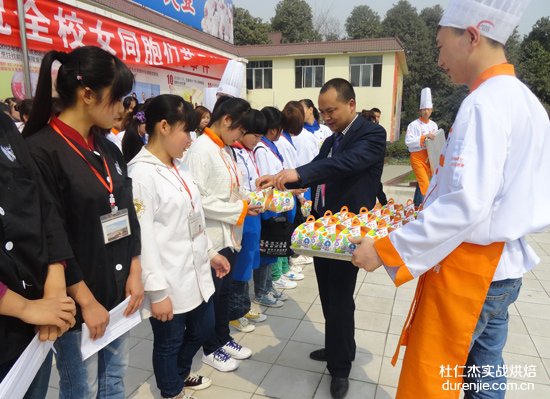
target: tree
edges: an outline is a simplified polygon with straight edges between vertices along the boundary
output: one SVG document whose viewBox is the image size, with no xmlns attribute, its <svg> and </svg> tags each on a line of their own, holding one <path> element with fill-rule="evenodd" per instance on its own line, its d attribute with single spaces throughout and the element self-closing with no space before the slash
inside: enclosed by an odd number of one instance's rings
<svg viewBox="0 0 550 399">
<path fill-rule="evenodd" d="M 536 22 L 531 31 L 524 40 L 521 46 L 519 54 L 518 71 L 519 78 L 524 81 L 541 101 L 550 114 L 550 18 L 544 17 Z"/>
<path fill-rule="evenodd" d="M 440 21 L 443 14 L 443 8 L 439 5 L 434 5 L 436 6 L 424 8 L 420 13 L 420 17 L 425 23 L 429 33 L 432 34 L 434 38 Z"/>
<path fill-rule="evenodd" d="M 339 40 L 342 36 L 342 30 L 341 25 L 338 19 L 332 15 L 334 13 L 331 9 L 332 4 L 331 6 L 323 10 L 316 6 L 313 18 L 313 25 L 314 29 L 319 35 L 321 39 L 326 41 L 335 40 Z"/>
<path fill-rule="evenodd" d="M 271 20 L 271 26 L 274 31 L 280 31 L 282 34 L 282 42 L 287 43 L 306 42 L 311 41 L 320 40 L 320 35 L 314 30 L 312 12 L 311 8 L 305 0 L 281 0 L 277 5 L 275 11 L 275 15 Z"/>
<path fill-rule="evenodd" d="M 234 6 L 234 45 L 268 44 L 269 42 L 268 34 L 270 30 L 269 24 L 263 22 L 261 18 L 253 17 L 248 10 Z"/>
<path fill-rule="evenodd" d="M 509 39 L 508 39 L 506 43 L 505 48 L 506 57 L 509 63 L 516 65 L 518 65 L 520 56 L 521 50 L 522 41 L 518 31 L 517 26 L 513 32 Z"/>
<path fill-rule="evenodd" d="M 546 51 L 550 51 L 550 17 L 543 17 L 538 20 L 533 27 L 531 31 L 526 38 L 526 43 L 533 41 L 537 41 Z"/>
<path fill-rule="evenodd" d="M 382 28 L 379 15 L 375 12 L 367 5 L 361 5 L 353 8 L 351 13 L 346 20 L 345 26 L 348 38 L 354 39 L 376 38 L 381 36 Z"/>
</svg>

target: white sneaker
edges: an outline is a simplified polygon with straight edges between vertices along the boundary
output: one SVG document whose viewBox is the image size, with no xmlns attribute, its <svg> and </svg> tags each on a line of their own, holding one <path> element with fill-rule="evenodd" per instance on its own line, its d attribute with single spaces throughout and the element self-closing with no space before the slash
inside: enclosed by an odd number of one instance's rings
<svg viewBox="0 0 550 399">
<path fill-rule="evenodd" d="M 285 276 L 281 276 L 278 280 L 272 282 L 273 287 L 277 289 L 292 289 L 296 288 L 297 284 L 296 282 L 288 280 Z"/>
<path fill-rule="evenodd" d="M 313 258 L 311 257 L 306 256 L 302 255 L 297 256 L 299 257 L 290 257 L 289 260 L 289 264 L 292 266 L 296 266 L 309 264 L 313 263 Z"/>
<path fill-rule="evenodd" d="M 248 333 L 254 331 L 256 327 L 252 324 L 250 324 L 248 318 L 244 317 L 235 320 L 231 320 L 229 323 L 231 327 L 232 326 L 238 330 L 242 332 Z"/>
<path fill-rule="evenodd" d="M 304 275 L 301 273 L 297 273 L 291 270 L 283 275 L 290 280 L 295 281 L 299 281 L 304 279 Z"/>
<path fill-rule="evenodd" d="M 233 340 L 231 340 L 221 348 L 233 358 L 239 360 L 243 360 L 249 358 L 252 354 L 252 350 L 248 348 L 242 346 Z"/>
<path fill-rule="evenodd" d="M 202 362 L 214 368 L 219 371 L 224 372 L 229 372 L 234 370 L 239 367 L 239 362 L 235 359 L 222 348 L 219 348 L 214 352 L 207 356 L 203 354 L 202 358 Z"/>
<path fill-rule="evenodd" d="M 295 266 L 291 265 L 290 268 L 290 270 L 296 273 L 301 273 L 303 272 L 303 268 L 300 266 Z"/>
</svg>

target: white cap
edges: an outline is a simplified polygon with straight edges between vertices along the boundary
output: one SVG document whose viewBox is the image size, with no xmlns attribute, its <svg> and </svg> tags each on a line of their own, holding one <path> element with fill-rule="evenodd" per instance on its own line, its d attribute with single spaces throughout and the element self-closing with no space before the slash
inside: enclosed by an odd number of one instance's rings
<svg viewBox="0 0 550 399">
<path fill-rule="evenodd" d="M 203 88 L 203 106 L 207 108 L 210 112 L 213 112 L 213 109 L 217 100 L 216 94 L 218 89 L 218 87 L 211 87 L 207 88 Z"/>
<path fill-rule="evenodd" d="M 439 24 L 440 26 L 464 29 L 470 26 L 478 28 L 481 34 L 500 43 L 505 44 L 515 28 L 519 23 L 520 19 L 531 0 L 450 0 L 448 6 L 445 10 Z"/>
<path fill-rule="evenodd" d="M 423 88 L 421 92 L 420 106 L 419 109 L 432 109 L 433 107 L 431 89 L 429 88 Z"/>
<path fill-rule="evenodd" d="M 245 67 L 244 63 L 233 60 L 229 60 L 221 79 L 218 89 L 217 94 L 226 95 L 233 97 L 241 97 L 241 90 L 243 87 L 245 76 Z"/>
</svg>

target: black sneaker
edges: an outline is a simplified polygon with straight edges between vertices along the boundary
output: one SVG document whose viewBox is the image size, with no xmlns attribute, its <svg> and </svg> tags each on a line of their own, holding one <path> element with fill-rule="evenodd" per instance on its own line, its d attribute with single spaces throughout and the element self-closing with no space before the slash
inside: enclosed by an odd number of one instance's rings
<svg viewBox="0 0 550 399">
<path fill-rule="evenodd" d="M 185 379 L 185 388 L 188 388 L 192 390 L 200 390 L 208 388 L 211 384 L 212 382 L 210 378 L 192 373 Z"/>
</svg>

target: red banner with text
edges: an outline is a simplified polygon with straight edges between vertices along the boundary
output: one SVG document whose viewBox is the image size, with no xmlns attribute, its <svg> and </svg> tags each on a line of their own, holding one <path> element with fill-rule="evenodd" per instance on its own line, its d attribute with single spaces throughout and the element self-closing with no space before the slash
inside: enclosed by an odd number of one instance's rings
<svg viewBox="0 0 550 399">
<path fill-rule="evenodd" d="M 27 44 L 30 49 L 45 52 L 53 49 L 68 52 L 78 47 L 89 45 L 98 46 L 116 56 L 128 64 L 146 66 L 189 66 L 225 64 L 229 59 L 200 49 L 119 22 L 54 0 L 24 0 L 24 7 Z M 0 44 L 17 47 L 21 46 L 16 0 L 0 0 Z"/>
</svg>

